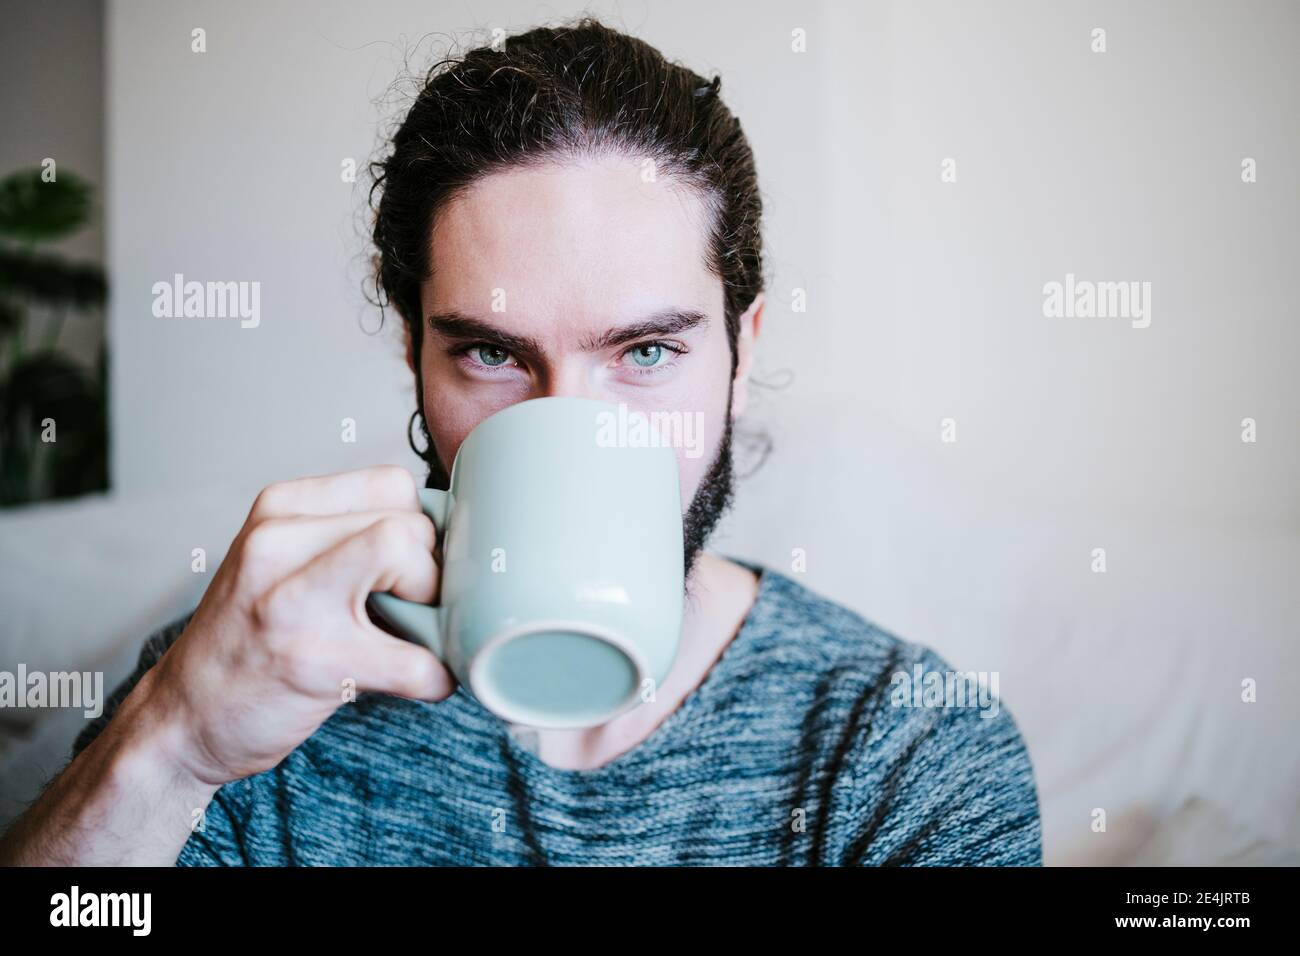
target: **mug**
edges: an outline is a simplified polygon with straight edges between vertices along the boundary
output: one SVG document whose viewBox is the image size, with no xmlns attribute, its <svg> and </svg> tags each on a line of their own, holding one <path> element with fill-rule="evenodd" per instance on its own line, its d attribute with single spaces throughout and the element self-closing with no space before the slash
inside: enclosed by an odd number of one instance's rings
<svg viewBox="0 0 1300 956">
<path fill-rule="evenodd" d="M 566 729 L 598 726 L 626 711 L 666 679 L 678 652 L 684 599 L 684 559 L 678 462 L 673 448 L 655 441 L 631 441 L 611 423 L 627 420 L 627 408 L 585 398 L 547 397 L 513 404 L 483 420 L 464 439 L 453 462 L 448 491 L 421 489 L 421 506 L 437 528 L 441 557 L 440 601 L 436 606 L 413 603 L 383 592 L 370 593 L 367 604 L 401 636 L 428 646 L 478 702 L 506 721 L 538 728 Z"/>
</svg>

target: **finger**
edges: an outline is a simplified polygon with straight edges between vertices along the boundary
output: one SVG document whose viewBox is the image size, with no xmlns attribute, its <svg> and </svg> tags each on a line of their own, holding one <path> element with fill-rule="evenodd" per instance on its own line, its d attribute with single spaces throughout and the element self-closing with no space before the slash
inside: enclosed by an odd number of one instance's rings
<svg viewBox="0 0 1300 956">
<path fill-rule="evenodd" d="M 239 545 L 241 569 L 248 579 L 255 581 L 278 580 L 303 567 L 307 562 L 382 519 L 403 523 L 428 552 L 434 551 L 437 532 L 432 522 L 423 512 L 391 511 L 351 512 L 320 517 L 303 515 L 267 519 L 246 530 Z"/>
<path fill-rule="evenodd" d="M 388 591 L 404 599 L 421 603 L 431 603 L 436 595 L 438 571 L 428 538 L 412 532 L 410 522 L 383 517 L 317 555 L 269 590 L 259 601 L 266 623 L 291 626 L 294 619 L 307 608 L 336 606 L 341 598 L 348 601 L 356 624 L 376 632 L 365 611 L 365 601 L 371 591 Z"/>
<path fill-rule="evenodd" d="M 270 518 L 297 515 L 326 515 L 350 512 L 390 510 L 420 511 L 418 485 L 412 473 L 402 466 L 382 465 L 322 476 L 313 476 L 272 484 L 259 493 L 249 514 L 249 524 Z"/>
<path fill-rule="evenodd" d="M 405 697 L 433 701 L 443 700 L 455 690 L 457 682 L 448 669 L 426 648 L 377 631 L 373 633 L 363 632 L 359 640 L 347 648 L 348 665 L 357 670 L 357 686 L 359 690 L 397 694 Z"/>
<path fill-rule="evenodd" d="M 410 533 L 410 523 L 389 517 L 371 523 L 310 560 L 302 568 L 276 585 L 258 604 L 264 624 L 274 628 L 300 622 L 309 607 L 320 607 L 322 602 L 337 602 L 342 594 L 350 604 L 353 640 L 336 641 L 320 648 L 320 653 L 338 661 L 341 669 L 356 678 L 358 688 L 429 700 L 442 700 L 454 690 L 456 680 L 427 648 L 389 635 L 369 621 L 364 602 L 371 590 L 389 591 L 402 598 L 423 603 L 433 600 L 439 574 L 427 541 Z"/>
</svg>

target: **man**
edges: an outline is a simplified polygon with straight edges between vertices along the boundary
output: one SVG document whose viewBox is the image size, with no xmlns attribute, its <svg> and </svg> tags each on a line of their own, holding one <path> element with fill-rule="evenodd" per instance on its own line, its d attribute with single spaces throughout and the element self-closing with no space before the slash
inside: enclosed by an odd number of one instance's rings
<svg viewBox="0 0 1300 956">
<path fill-rule="evenodd" d="M 701 551 L 731 495 L 731 422 L 743 412 L 763 307 L 758 190 L 748 143 L 712 85 L 638 41 L 590 21 L 510 38 L 503 50 L 478 49 L 431 76 L 378 168 L 375 234 L 379 286 L 404 321 L 432 485 L 443 485 L 459 444 L 478 422 L 511 403 L 551 395 L 577 395 L 700 416 L 707 455 L 679 455 L 688 586 L 680 653 L 669 678 L 651 699 L 597 729 L 519 734 L 484 709 L 427 650 L 384 633 L 364 610 L 372 590 L 427 603 L 437 598 L 434 528 L 418 509 L 415 479 L 393 466 L 275 484 L 262 491 L 196 612 L 149 637 L 135 672 L 76 741 L 73 761 L 0 844 L 5 862 L 240 864 L 1040 864 L 1038 800 L 1029 759 L 1011 714 L 963 705 L 923 706 L 896 691 L 896 675 L 952 673 L 932 650 L 898 640 L 777 572 Z"/>
</svg>

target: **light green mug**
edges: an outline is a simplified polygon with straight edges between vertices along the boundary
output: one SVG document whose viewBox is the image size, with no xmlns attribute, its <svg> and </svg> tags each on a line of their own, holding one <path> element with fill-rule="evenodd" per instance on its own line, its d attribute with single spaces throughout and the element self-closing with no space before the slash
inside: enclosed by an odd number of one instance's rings
<svg viewBox="0 0 1300 956">
<path fill-rule="evenodd" d="M 442 555 L 439 605 L 421 605 L 379 591 L 370 595 L 368 604 L 402 636 L 428 646 L 478 701 L 506 721 L 539 728 L 580 728 L 600 725 L 637 705 L 667 678 L 679 647 L 684 595 L 684 559 L 677 454 L 667 445 L 611 440 L 620 407 L 583 398 L 549 397 L 514 404 L 481 421 L 461 443 L 451 470 L 449 491 L 421 490 L 422 507 L 438 529 Z"/>
</svg>

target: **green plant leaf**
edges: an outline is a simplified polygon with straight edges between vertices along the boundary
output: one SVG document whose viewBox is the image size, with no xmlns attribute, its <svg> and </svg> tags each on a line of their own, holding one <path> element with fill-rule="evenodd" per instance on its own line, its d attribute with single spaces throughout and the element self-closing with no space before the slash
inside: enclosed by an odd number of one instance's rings
<svg viewBox="0 0 1300 956">
<path fill-rule="evenodd" d="M 43 182 L 40 168 L 15 172 L 0 181 L 0 233 L 21 241 L 40 242 L 61 238 L 78 230 L 89 220 L 92 208 L 93 188 L 89 183 L 70 171 L 60 169 L 54 182 Z"/>
<path fill-rule="evenodd" d="M 23 310 L 12 300 L 0 297 L 0 336 L 8 336 L 22 324 L 24 317 Z"/>
<path fill-rule="evenodd" d="M 107 485 L 107 405 L 103 379 L 58 353 L 43 352 L 18 359 L 0 384 L 0 505 L 31 501 L 33 496 L 47 491 L 49 497 L 63 497 L 104 489 Z M 43 423 L 47 417 L 55 421 L 56 439 L 49 447 L 48 489 L 31 488 L 31 470 Z"/>
<path fill-rule="evenodd" d="M 90 310 L 102 307 L 107 299 L 107 282 L 103 269 L 95 263 L 73 263 L 55 255 L 19 252 L 8 249 L 0 249 L 0 292 L 11 298 L 25 298 L 45 305 L 70 307 L 81 310 Z"/>
</svg>

